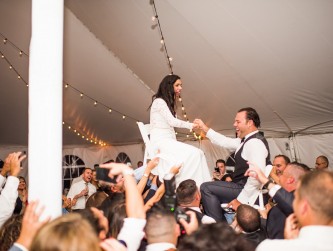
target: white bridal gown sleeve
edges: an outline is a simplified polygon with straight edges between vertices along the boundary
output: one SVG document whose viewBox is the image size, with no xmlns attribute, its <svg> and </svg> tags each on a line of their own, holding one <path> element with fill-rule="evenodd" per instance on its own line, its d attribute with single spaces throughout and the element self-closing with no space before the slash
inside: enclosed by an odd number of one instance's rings
<svg viewBox="0 0 333 251">
<path fill-rule="evenodd" d="M 177 141 L 175 134 L 174 127 L 192 129 L 193 124 L 188 122 L 183 121 L 176 118 L 172 115 L 166 103 L 163 99 L 158 98 L 153 101 L 150 113 L 150 127 L 151 125 L 150 139 L 156 152 L 159 148 L 162 157 L 161 158 L 159 164 L 155 169 L 161 180 L 163 180 L 164 175 L 168 173 L 171 167 L 176 164 L 182 163 L 183 165 L 179 173 L 176 177 L 176 186 L 182 181 L 188 179 L 194 179 L 199 187 L 203 182 L 210 181 L 211 178 L 206 159 L 202 150 L 187 144 Z"/>
</svg>

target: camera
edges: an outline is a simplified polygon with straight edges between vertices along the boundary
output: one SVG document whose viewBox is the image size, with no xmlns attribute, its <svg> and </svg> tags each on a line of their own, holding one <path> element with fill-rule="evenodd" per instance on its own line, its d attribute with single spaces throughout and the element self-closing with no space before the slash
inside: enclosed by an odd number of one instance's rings
<svg viewBox="0 0 333 251">
<path fill-rule="evenodd" d="M 219 169 L 219 167 L 214 167 L 214 171 L 216 172 L 220 172 Z"/>
<path fill-rule="evenodd" d="M 163 202 L 164 206 L 167 210 L 169 210 L 174 213 L 176 221 L 179 222 L 180 219 L 183 219 L 190 223 L 190 216 L 186 214 L 185 210 L 181 207 L 177 207 L 176 189 L 176 185 L 175 178 L 174 174 L 169 173 L 165 175 L 163 179 L 164 179 L 165 191 Z M 181 224 L 180 225 L 181 229 L 181 233 L 185 233 L 185 232 Z"/>
</svg>

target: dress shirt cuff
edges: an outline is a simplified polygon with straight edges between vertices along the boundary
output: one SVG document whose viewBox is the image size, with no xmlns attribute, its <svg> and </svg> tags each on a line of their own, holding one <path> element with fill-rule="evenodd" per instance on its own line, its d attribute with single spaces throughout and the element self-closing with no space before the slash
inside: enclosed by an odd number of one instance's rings
<svg viewBox="0 0 333 251">
<path fill-rule="evenodd" d="M 280 185 L 275 185 L 270 189 L 269 190 L 269 195 L 273 198 L 274 197 L 276 193 L 281 187 Z"/>
<path fill-rule="evenodd" d="M 217 133 L 212 129 L 211 128 L 207 131 L 206 136 L 208 138 L 209 138 L 213 136 L 215 134 L 213 133 Z"/>
<path fill-rule="evenodd" d="M 151 184 L 150 188 L 151 190 L 155 190 L 156 192 L 157 188 L 157 185 L 155 184 Z"/>
<path fill-rule="evenodd" d="M 144 232 L 143 230 L 146 224 L 146 219 L 132 218 L 125 218 L 124 221 L 123 227 L 118 235 L 117 239 L 125 242 L 127 246 L 127 250 L 130 251 L 135 251 L 139 248 L 141 241 L 144 236 Z"/>
</svg>

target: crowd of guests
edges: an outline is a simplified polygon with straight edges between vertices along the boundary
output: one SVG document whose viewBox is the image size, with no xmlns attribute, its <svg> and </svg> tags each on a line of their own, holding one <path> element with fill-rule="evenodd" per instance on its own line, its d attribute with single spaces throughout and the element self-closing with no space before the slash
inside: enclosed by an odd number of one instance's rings
<svg viewBox="0 0 333 251">
<path fill-rule="evenodd" d="M 202 120 L 198 119 L 186 126 L 201 129 L 213 143 L 234 151 L 235 166 L 233 173 L 227 172 L 224 160 L 216 160 L 216 167 L 209 180 L 199 176 L 190 169 L 189 163 L 182 163 L 155 173 L 163 159 L 155 156 L 147 164 L 140 167 L 139 176 L 129 165 L 111 162 L 99 165 L 106 169 L 111 180 L 107 182 L 96 174 L 96 170 L 86 167 L 81 176 L 73 180 L 68 194 L 63 195 L 63 215 L 55 219 L 43 218 L 43 206 L 37 201 L 28 201 L 28 190 L 24 179 L 19 177 L 21 161 L 26 157 L 19 152 L 10 154 L 6 159 L 0 175 L 1 192 L 0 197 L 0 250 L 62 251 L 73 250 L 106 250 L 130 251 L 141 250 L 153 251 L 162 250 L 206 250 L 210 251 L 219 250 L 259 250 L 293 250 L 333 250 L 333 172 L 328 170 L 329 162 L 325 156 L 319 156 L 315 162 L 315 171 L 304 164 L 292 161 L 285 155 L 278 155 L 271 159 L 268 143 L 264 136 L 259 132 L 260 122 L 259 116 L 253 108 L 242 108 L 237 112 L 234 125 L 238 138 L 229 138 L 208 127 Z M 189 148 L 187 158 L 192 161 L 202 157 L 202 152 Z M 181 89 L 181 83 L 177 78 L 176 87 Z M 164 177 L 158 177 L 157 173 L 165 173 Z M 192 153 L 197 154 L 196 158 L 191 158 Z"/>
<path fill-rule="evenodd" d="M 27 187 L 24 179 L 18 175 L 20 171 L 20 162 L 25 158 L 19 153 L 12 153 L 7 157 L 1 172 L 1 183 L 7 178 L 0 195 L 1 208 L 0 223 L 0 250 L 151 250 L 274 250 L 302 248 L 304 250 L 333 250 L 333 210 L 333 172 L 328 171 L 328 159 L 324 156 L 319 156 L 316 160 L 316 170 L 312 171 L 304 164 L 290 161 L 286 155 L 276 155 L 273 161 L 273 168 L 267 177 L 259 167 L 252 165 L 245 174 L 259 181 L 269 193 L 269 199 L 263 210 L 247 204 L 240 204 L 236 210 L 223 210 L 223 214 L 231 216 L 230 224 L 207 215 L 202 205 L 202 196 L 196 182 L 190 179 L 182 181 L 175 190 L 175 211 L 169 209 L 170 197 L 166 198 L 166 187 L 150 172 L 157 166 L 159 159 L 155 158 L 148 163 L 139 183 L 134 177 L 132 168 L 125 164 L 113 163 L 104 164 L 104 168 L 110 169 L 110 176 L 118 175 L 117 183 L 112 184 L 97 180 L 95 171 L 87 167 L 78 180 L 73 182 L 67 196 L 63 196 L 64 215 L 53 220 L 48 219 L 40 220 L 42 211 L 38 202 L 27 202 Z M 232 173 L 227 173 L 224 160 L 217 160 L 211 183 L 220 182 L 226 175 L 232 183 Z M 179 172 L 180 166 L 176 166 L 170 171 L 173 177 Z M 326 167 L 318 168 L 324 162 Z M 184 214 L 189 217 L 177 217 Z"/>
</svg>

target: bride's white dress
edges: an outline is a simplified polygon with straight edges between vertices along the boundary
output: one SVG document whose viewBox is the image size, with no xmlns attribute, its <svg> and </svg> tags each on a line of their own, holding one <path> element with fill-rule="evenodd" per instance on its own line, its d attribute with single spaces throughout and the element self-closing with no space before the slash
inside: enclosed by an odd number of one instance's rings
<svg viewBox="0 0 333 251">
<path fill-rule="evenodd" d="M 176 186 L 178 186 L 181 181 L 188 179 L 192 179 L 196 181 L 198 188 L 204 182 L 211 181 L 211 177 L 203 151 L 193 146 L 177 141 L 174 129 L 174 127 L 192 129 L 192 123 L 186 122 L 175 118 L 171 113 L 165 101 L 160 98 L 156 98 L 152 104 L 150 114 L 150 140 L 156 153 L 159 148 L 161 157 L 158 166 L 154 169 L 154 173 L 157 173 L 162 181 L 165 174 L 169 172 L 170 168 L 176 164 L 182 163 L 183 165 L 176 177 Z"/>
</svg>

